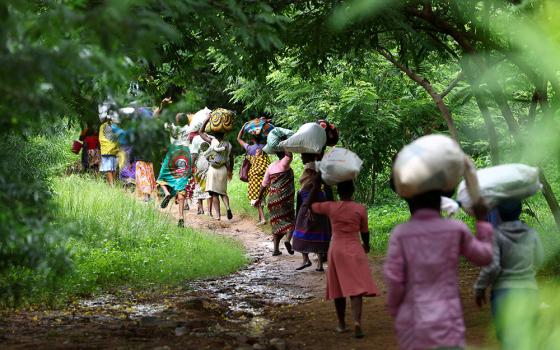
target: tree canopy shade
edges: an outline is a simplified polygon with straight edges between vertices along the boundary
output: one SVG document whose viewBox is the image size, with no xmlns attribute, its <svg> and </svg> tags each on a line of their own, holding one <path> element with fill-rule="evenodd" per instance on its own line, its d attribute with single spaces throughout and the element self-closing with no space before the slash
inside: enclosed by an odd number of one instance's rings
<svg viewBox="0 0 560 350">
<path fill-rule="evenodd" d="M 97 120 L 97 104 L 110 95 L 123 105 L 134 100 L 151 107 L 168 95 L 176 101 L 170 110 L 189 112 L 205 107 L 229 107 L 247 116 L 265 114 L 274 118 L 277 125 L 295 128 L 301 123 L 325 117 L 340 127 L 342 144 L 359 153 L 366 163 L 359 182 L 361 200 L 374 203 L 377 185 L 387 183 L 392 156 L 404 143 L 430 132 L 451 133 L 481 165 L 519 160 L 541 166 L 557 159 L 560 144 L 556 135 L 560 97 L 560 43 L 558 39 L 560 4 L 551 0 L 370 0 L 334 1 L 259 0 L 251 1 L 147 0 L 133 1 L 65 0 L 22 1 L 6 0 L 0 2 L 0 123 L 2 158 L 0 162 L 0 230 L 0 275 L 14 267 L 49 268 L 46 257 L 38 253 L 55 244 L 55 230 L 44 224 L 49 218 L 49 171 L 33 168 L 34 159 L 23 137 L 57 133 L 67 124 Z M 134 142 L 143 149 L 161 149 L 165 141 L 160 121 L 132 125 Z M 546 199 L 560 225 L 560 208 L 543 172 Z M 139 93 L 131 94 L 130 86 L 137 86 Z"/>
</svg>

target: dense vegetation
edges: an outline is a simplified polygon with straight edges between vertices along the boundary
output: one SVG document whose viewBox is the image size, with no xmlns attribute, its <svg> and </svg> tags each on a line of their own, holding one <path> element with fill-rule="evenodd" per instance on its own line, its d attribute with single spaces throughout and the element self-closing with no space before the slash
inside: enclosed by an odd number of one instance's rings
<svg viewBox="0 0 560 350">
<path fill-rule="evenodd" d="M 155 107 L 164 96 L 171 96 L 175 102 L 163 115 L 163 120 L 135 128 L 137 147 L 151 150 L 155 160 L 167 139 L 161 135 L 161 123 L 178 111 L 194 111 L 203 107 L 227 107 L 237 110 L 239 126 L 252 115 L 268 115 L 279 125 L 295 128 L 302 122 L 326 117 L 341 128 L 341 144 L 358 152 L 365 162 L 359 185 L 359 200 L 370 204 L 376 250 L 383 250 L 389 228 L 406 217 L 406 209 L 387 188 L 392 157 L 404 143 L 430 132 L 447 133 L 455 137 L 480 166 L 520 160 L 543 168 L 544 197 L 533 198 L 526 218 L 552 240 L 560 223 L 560 212 L 555 195 L 558 191 L 558 112 L 560 105 L 558 20 L 560 7 L 554 0 L 470 0 L 234 1 L 209 2 L 192 0 L 97 1 L 93 0 L 37 1 L 7 0 L 0 3 L 0 72 L 2 91 L 0 102 L 0 276 L 16 269 L 31 269 L 40 274 L 44 283 L 69 270 L 63 243 L 77 232 L 75 226 L 56 227 L 47 223 L 59 213 L 50 192 L 65 182 L 53 182 L 55 157 L 64 157 L 65 151 L 31 143 L 60 135 L 61 121 L 77 124 L 97 119 L 96 105 L 110 94 L 121 104 L 134 102 Z M 0 296 L 14 296 L 22 286 L 1 284 Z"/>
</svg>

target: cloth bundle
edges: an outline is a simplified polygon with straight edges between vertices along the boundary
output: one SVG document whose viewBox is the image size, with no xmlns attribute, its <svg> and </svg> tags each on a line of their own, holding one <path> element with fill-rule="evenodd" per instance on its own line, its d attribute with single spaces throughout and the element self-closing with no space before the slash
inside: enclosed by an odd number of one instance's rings
<svg viewBox="0 0 560 350">
<path fill-rule="evenodd" d="M 461 149 L 458 143 L 449 137 L 442 135 L 428 135 L 418 139 L 403 148 L 398 154 L 393 166 L 393 178 L 396 190 L 399 195 L 404 198 L 410 198 L 416 195 L 435 190 L 450 191 L 454 190 L 464 173 L 466 156 Z"/>
<path fill-rule="evenodd" d="M 326 144 L 327 139 L 325 130 L 319 125 L 315 123 L 306 123 L 299 128 L 297 132 L 286 140 L 280 142 L 279 147 L 282 148 L 287 152 L 296 153 L 306 153 L 317 154 L 321 153 Z"/>
<path fill-rule="evenodd" d="M 210 119 L 206 127 L 206 132 L 223 133 L 229 132 L 233 129 L 234 115 L 233 111 L 221 108 L 217 108 L 210 113 Z"/>
<path fill-rule="evenodd" d="M 321 161 L 317 161 L 315 166 L 316 170 L 320 171 L 322 179 L 326 184 L 331 186 L 342 182 L 356 179 L 361 169 L 363 162 L 355 153 L 344 148 L 334 147 L 329 153 L 325 154 Z"/>
<path fill-rule="evenodd" d="M 291 137 L 295 133 L 288 129 L 276 127 L 276 128 L 272 129 L 268 135 L 267 139 L 267 143 L 263 149 L 265 153 L 271 154 L 283 150 L 279 146 L 283 139 Z"/>
<path fill-rule="evenodd" d="M 276 127 L 272 124 L 270 120 L 263 117 L 257 118 L 247 122 L 244 126 L 244 132 L 245 132 L 259 139 L 266 139 L 271 131 Z"/>
<path fill-rule="evenodd" d="M 522 164 L 505 164 L 481 169 L 477 171 L 476 176 L 478 180 L 478 195 L 484 199 L 490 208 L 496 207 L 501 200 L 511 198 L 520 199 L 524 199 L 533 195 L 539 191 L 542 187 L 539 178 L 539 169 Z M 474 203 L 473 196 L 469 191 L 468 186 L 465 181 L 462 181 L 458 188 L 457 199 L 463 208 L 467 213 L 472 214 L 473 212 L 472 208 Z"/>
</svg>

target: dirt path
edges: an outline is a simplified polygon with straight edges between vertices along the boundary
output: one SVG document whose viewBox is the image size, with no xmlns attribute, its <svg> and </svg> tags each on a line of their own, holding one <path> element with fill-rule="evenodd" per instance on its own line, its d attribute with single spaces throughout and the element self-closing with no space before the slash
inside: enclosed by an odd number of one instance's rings
<svg viewBox="0 0 560 350">
<path fill-rule="evenodd" d="M 0 320 L 0 344 L 7 349 L 40 348 L 116 348 L 169 349 L 278 349 L 397 349 L 391 321 L 384 308 L 384 297 L 367 298 L 364 303 L 363 320 L 366 337 L 358 341 L 349 334 L 336 334 L 333 330 L 337 322 L 332 303 L 324 301 L 325 274 L 310 268 L 303 271 L 294 271 L 301 263 L 301 256 L 284 254 L 278 257 L 271 257 L 272 243 L 270 235 L 266 234 L 249 219 L 237 217 L 230 221 L 216 221 L 204 216 L 198 216 L 193 209 L 186 216 L 186 224 L 199 230 L 212 232 L 237 239 L 243 243 L 252 262 L 247 268 L 224 278 L 187 282 L 180 288 L 169 290 L 155 290 L 148 286 L 144 292 L 122 291 L 91 300 L 78 300 L 62 310 L 30 311 L 3 314 Z M 470 293 L 473 280 L 477 271 L 463 267 L 461 289 L 465 296 L 465 314 L 468 330 L 468 343 L 477 346 L 487 344 L 492 337 L 488 336 L 489 312 L 481 312 L 474 307 Z M 382 258 L 369 259 L 375 278 L 383 291 L 381 275 Z M 176 210 L 172 208 L 164 212 L 171 217 Z"/>
</svg>

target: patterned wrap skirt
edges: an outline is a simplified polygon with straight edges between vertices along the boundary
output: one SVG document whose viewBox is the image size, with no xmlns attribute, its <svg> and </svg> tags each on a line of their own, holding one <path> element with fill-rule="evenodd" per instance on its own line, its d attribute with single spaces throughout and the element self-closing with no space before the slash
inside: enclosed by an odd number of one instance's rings
<svg viewBox="0 0 560 350">
<path fill-rule="evenodd" d="M 294 201 L 295 190 L 293 169 L 289 169 L 288 171 L 271 175 L 270 180 L 268 207 L 273 235 L 282 236 L 293 231 L 294 227 L 295 214 Z"/>
<path fill-rule="evenodd" d="M 251 156 L 247 156 L 250 162 L 251 166 L 248 175 L 248 198 L 253 201 L 258 199 L 259 194 L 261 187 L 262 182 L 264 178 L 265 173 L 270 163 L 269 157 L 264 153 L 260 155 Z"/>
<path fill-rule="evenodd" d="M 164 160 L 156 183 L 161 186 L 167 186 L 172 196 L 176 195 L 178 193 L 185 194 L 185 189 L 189 181 L 191 175 L 192 161 L 191 155 L 188 147 L 186 146 L 172 144 L 169 148 Z"/>
<path fill-rule="evenodd" d="M 310 215 L 311 212 L 305 202 L 309 195 L 308 191 L 300 190 L 298 198 L 301 203 L 299 211 L 297 215 L 296 223 L 292 242 L 294 250 L 303 253 L 310 253 L 327 254 L 331 239 L 331 225 L 328 217 L 323 215 Z M 326 196 L 324 192 L 319 192 L 317 202 L 323 202 Z"/>
</svg>

